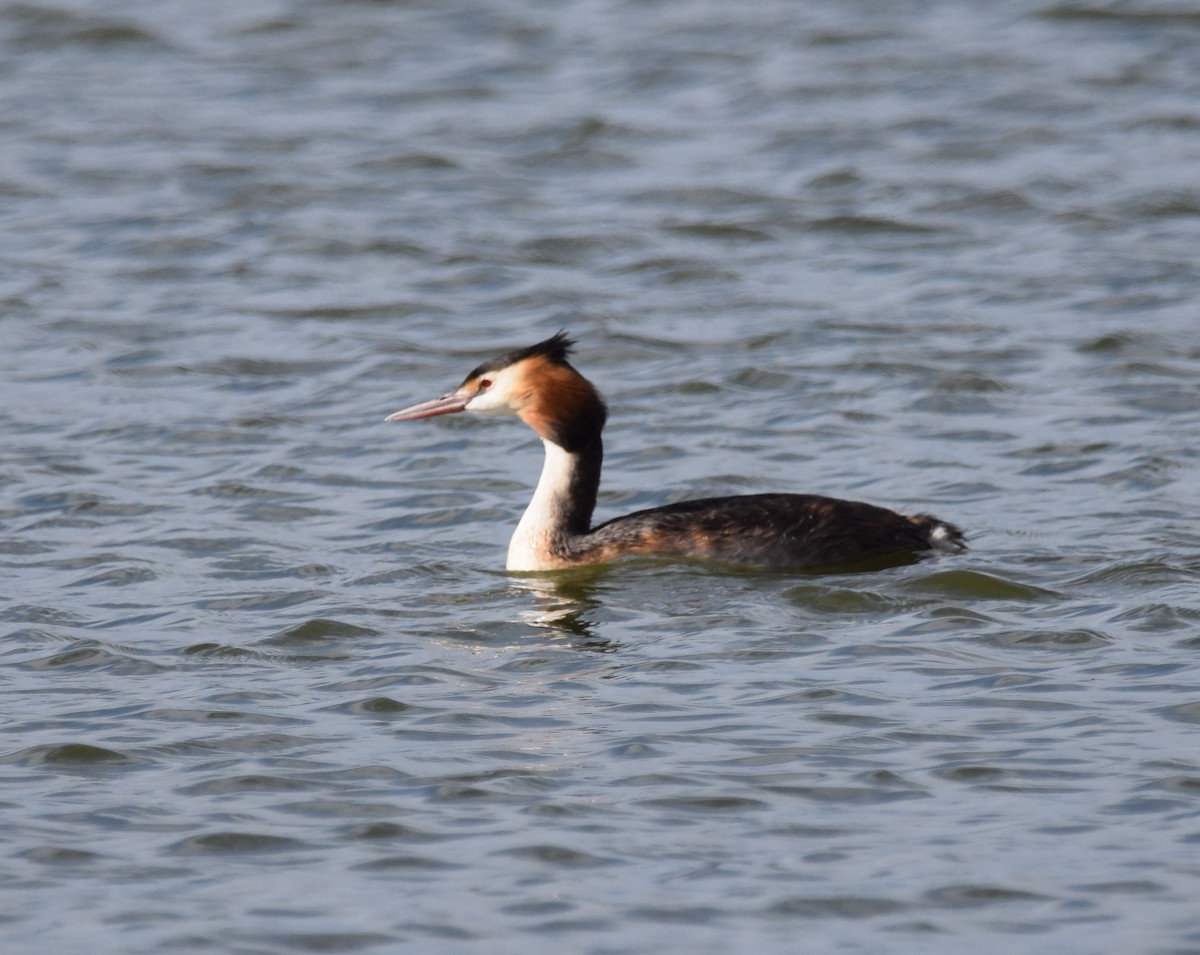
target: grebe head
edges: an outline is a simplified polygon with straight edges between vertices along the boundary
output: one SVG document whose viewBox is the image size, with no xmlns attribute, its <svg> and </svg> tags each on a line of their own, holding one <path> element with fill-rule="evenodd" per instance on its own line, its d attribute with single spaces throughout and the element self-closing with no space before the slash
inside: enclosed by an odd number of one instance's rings
<svg viewBox="0 0 1200 955">
<path fill-rule="evenodd" d="M 550 338 L 532 346 L 507 353 L 483 363 L 469 373 L 457 389 L 439 398 L 408 407 L 388 416 L 386 421 L 406 421 L 465 411 L 478 414 L 519 416 L 543 438 L 571 451 L 576 451 L 599 434 L 606 419 L 605 406 L 596 389 L 569 364 L 568 357 L 574 342 L 562 331 Z"/>
</svg>

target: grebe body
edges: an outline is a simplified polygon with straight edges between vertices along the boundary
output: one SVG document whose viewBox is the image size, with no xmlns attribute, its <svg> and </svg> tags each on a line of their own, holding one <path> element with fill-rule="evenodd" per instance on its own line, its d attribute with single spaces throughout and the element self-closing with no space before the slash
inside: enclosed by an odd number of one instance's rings
<svg viewBox="0 0 1200 955">
<path fill-rule="evenodd" d="M 773 493 L 699 499 L 643 510 L 591 527 L 603 461 L 602 432 L 608 412 L 596 388 L 574 369 L 567 358 L 574 343 L 562 332 L 545 341 L 495 358 L 475 368 L 453 393 L 392 413 L 387 421 L 405 421 L 459 412 L 517 416 L 536 431 L 545 445 L 545 463 L 535 492 L 509 544 L 506 566 L 511 571 L 548 571 L 606 562 L 630 555 L 688 557 L 775 569 L 815 570 L 903 562 L 930 550 L 958 551 L 966 545 L 958 527 L 927 515 L 907 516 L 875 505 L 814 495 Z"/>
</svg>

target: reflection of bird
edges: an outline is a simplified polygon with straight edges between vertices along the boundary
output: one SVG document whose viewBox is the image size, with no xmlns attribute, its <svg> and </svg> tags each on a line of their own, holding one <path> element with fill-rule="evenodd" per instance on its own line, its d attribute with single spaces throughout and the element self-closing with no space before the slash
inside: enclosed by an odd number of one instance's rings
<svg viewBox="0 0 1200 955">
<path fill-rule="evenodd" d="M 455 392 L 393 413 L 387 421 L 405 421 L 458 412 L 518 416 L 542 438 L 547 456 L 536 491 L 511 540 L 506 569 L 517 571 L 553 570 L 605 562 L 630 554 L 702 558 L 776 569 L 824 569 L 906 562 L 922 550 L 958 551 L 966 545 L 960 529 L 928 515 L 907 516 L 869 504 L 812 495 L 770 493 L 691 500 L 637 512 L 591 527 L 602 467 L 602 432 L 608 412 L 598 392 L 567 360 L 573 343 L 562 331 L 545 341 L 489 360 L 470 372 Z"/>
</svg>

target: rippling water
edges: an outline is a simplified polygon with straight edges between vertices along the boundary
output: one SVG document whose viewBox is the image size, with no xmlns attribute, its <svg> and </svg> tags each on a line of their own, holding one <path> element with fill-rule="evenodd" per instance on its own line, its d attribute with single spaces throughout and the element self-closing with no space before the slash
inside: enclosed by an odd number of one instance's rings
<svg viewBox="0 0 1200 955">
<path fill-rule="evenodd" d="M 0 6 L 0 552 L 3 558 L 3 928 L 5 952 L 685 952 L 914 951 L 1179 953 L 1200 950 L 1200 595 L 1200 334 L 1200 7 L 1179 2 L 565 2 L 65 2 Z M 518 423 L 453 419 L 385 426 L 388 411 L 442 393 L 481 359 L 567 328 L 580 340 L 578 363 L 610 399 L 609 461 L 598 517 L 702 494 L 810 490 L 935 512 L 969 531 L 971 552 L 871 575 L 779 576 L 647 561 L 557 577 L 506 576 L 503 548 L 540 469 L 540 446 Z"/>
</svg>

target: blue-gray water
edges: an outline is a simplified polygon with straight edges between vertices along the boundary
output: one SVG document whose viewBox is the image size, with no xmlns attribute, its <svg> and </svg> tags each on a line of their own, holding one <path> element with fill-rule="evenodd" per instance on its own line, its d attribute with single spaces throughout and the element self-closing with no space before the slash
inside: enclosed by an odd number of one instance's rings
<svg viewBox="0 0 1200 955">
<path fill-rule="evenodd" d="M 0 6 L 0 635 L 0 936 L 6 953 L 472 952 L 477 953 L 1200 952 L 1200 6 L 1174 0 L 627 2 L 33 1 Z M 560 580 L 506 576 L 503 549 L 540 469 L 540 445 L 517 421 L 449 419 L 386 426 L 386 413 L 451 388 L 479 360 L 562 329 L 580 339 L 577 365 L 603 388 L 612 409 L 600 518 L 689 496 L 774 490 L 822 492 L 937 513 L 968 530 L 971 552 L 868 575 L 797 578 L 643 562 Z"/>
</svg>

